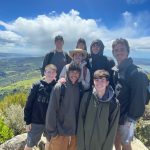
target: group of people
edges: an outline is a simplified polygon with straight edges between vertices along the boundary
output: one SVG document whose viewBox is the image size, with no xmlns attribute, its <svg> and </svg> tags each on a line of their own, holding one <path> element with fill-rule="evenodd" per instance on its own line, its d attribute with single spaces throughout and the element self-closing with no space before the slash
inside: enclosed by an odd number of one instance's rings
<svg viewBox="0 0 150 150">
<path fill-rule="evenodd" d="M 102 41 L 98 39 L 92 42 L 90 48 L 90 55 L 87 51 L 86 41 L 81 37 L 77 42 L 76 48 L 68 53 L 63 51 L 64 40 L 62 36 L 59 35 L 55 37 L 55 44 L 56 46 L 54 50 L 45 55 L 42 68 L 41 69 L 41 73 L 43 77 L 39 82 L 33 84 L 24 109 L 24 119 L 26 123 L 27 137 L 27 143 L 24 150 L 31 150 L 39 141 L 43 133 L 47 140 L 45 146 L 45 150 L 112 150 L 114 144 L 117 150 L 132 150 L 131 143 L 133 138 L 135 125 L 137 121 L 144 113 L 146 96 L 147 78 L 141 73 L 137 71 L 137 66 L 133 64 L 132 58 L 129 58 L 130 48 L 127 40 L 122 38 L 115 40 L 112 44 L 112 53 L 117 62 L 116 66 L 114 60 L 104 56 L 104 45 Z"/>
</svg>

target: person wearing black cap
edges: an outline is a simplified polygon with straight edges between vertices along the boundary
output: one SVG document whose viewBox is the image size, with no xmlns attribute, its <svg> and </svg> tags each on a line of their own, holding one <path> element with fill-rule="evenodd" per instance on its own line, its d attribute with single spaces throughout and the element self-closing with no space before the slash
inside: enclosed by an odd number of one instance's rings
<svg viewBox="0 0 150 150">
<path fill-rule="evenodd" d="M 114 60 L 103 55 L 104 51 L 104 45 L 102 41 L 98 39 L 96 40 L 95 40 L 91 43 L 90 47 L 91 57 L 89 60 L 90 64 L 91 78 L 92 78 L 95 71 L 99 69 L 103 69 L 108 71 L 110 75 L 110 83 L 113 87 L 113 80 L 112 82 L 113 78 L 112 80 L 113 71 L 111 69 L 115 64 Z M 91 84 L 93 84 L 92 81 Z"/>
<path fill-rule="evenodd" d="M 42 77 L 44 73 L 44 69 L 46 65 L 50 64 L 54 64 L 57 68 L 57 75 L 56 79 L 58 80 L 60 73 L 63 67 L 67 64 L 71 62 L 71 59 L 67 53 L 63 51 L 64 40 L 62 36 L 61 35 L 57 35 L 55 38 L 55 46 L 56 46 L 54 50 L 46 54 L 44 58 L 43 63 L 41 70 Z"/>
</svg>

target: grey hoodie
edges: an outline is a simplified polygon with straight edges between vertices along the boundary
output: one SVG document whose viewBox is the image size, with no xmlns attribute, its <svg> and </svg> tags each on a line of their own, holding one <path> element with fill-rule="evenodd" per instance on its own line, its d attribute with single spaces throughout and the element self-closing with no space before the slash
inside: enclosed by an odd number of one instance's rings
<svg viewBox="0 0 150 150">
<path fill-rule="evenodd" d="M 46 138 L 51 139 L 49 138 L 54 137 L 57 135 L 69 136 L 76 135 L 77 122 L 79 106 L 80 102 L 79 98 L 80 96 L 78 83 L 72 84 L 71 81 L 67 80 L 66 85 L 64 98 L 62 100 L 60 105 L 61 83 L 57 83 L 54 88 L 51 94 L 50 102 L 48 108 L 46 118 L 46 129 L 48 137 Z"/>
</svg>

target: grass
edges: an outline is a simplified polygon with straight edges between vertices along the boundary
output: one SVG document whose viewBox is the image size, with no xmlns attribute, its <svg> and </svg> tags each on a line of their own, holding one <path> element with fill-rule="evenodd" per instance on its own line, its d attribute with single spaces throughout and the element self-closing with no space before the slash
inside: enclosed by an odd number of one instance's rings
<svg viewBox="0 0 150 150">
<path fill-rule="evenodd" d="M 30 88 L 32 84 L 40 79 L 41 78 L 38 77 L 34 78 L 21 81 L 16 82 L 9 85 L 8 86 L 0 87 L 0 98 L 1 100 L 4 96 L 20 91 L 27 91 L 29 88 L 30 90 Z"/>
</svg>

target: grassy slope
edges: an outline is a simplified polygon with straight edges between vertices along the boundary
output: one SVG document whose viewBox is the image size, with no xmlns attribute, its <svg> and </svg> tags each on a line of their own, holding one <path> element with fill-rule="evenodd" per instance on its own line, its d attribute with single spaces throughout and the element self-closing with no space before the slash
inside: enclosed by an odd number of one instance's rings
<svg viewBox="0 0 150 150">
<path fill-rule="evenodd" d="M 1 100 L 4 96 L 14 93 L 21 91 L 28 91 L 28 88 L 29 90 L 32 84 L 40 79 L 39 77 L 36 78 L 34 78 L 22 81 L 19 81 L 15 83 L 13 83 L 9 85 L 4 87 L 0 87 L 0 98 Z"/>
</svg>

